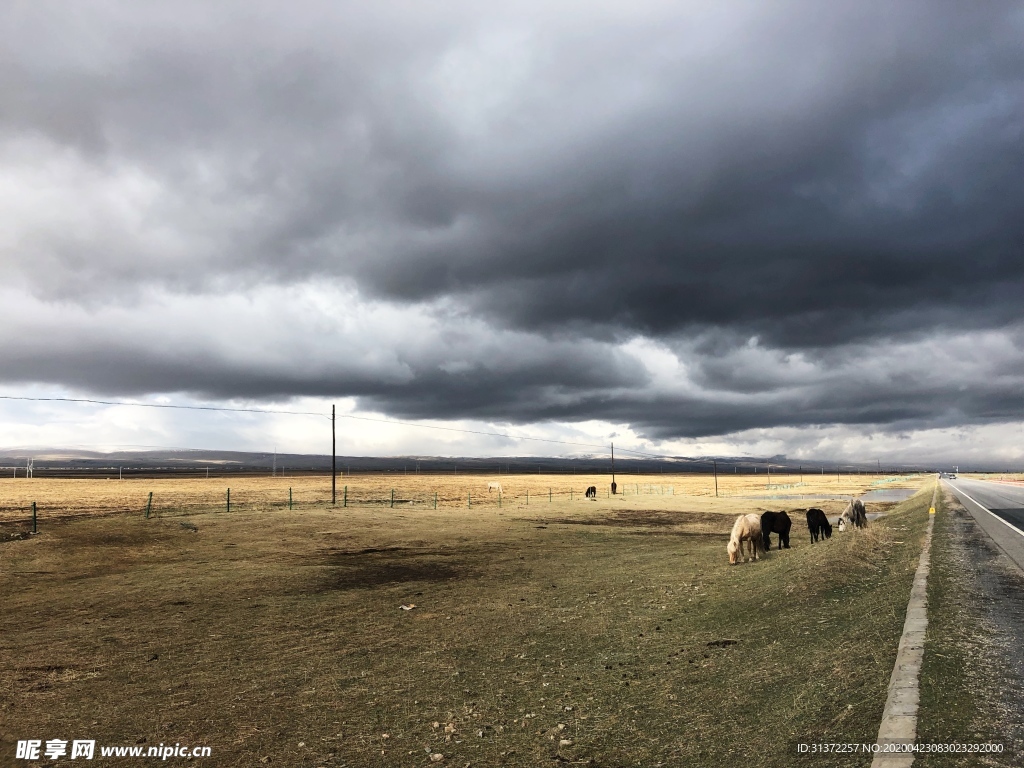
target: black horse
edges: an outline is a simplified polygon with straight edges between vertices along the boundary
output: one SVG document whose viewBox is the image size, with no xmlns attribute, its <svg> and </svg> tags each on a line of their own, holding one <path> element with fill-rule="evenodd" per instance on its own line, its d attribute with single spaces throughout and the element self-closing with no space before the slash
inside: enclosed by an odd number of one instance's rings
<svg viewBox="0 0 1024 768">
<path fill-rule="evenodd" d="M 766 512 L 761 515 L 761 528 L 765 553 L 771 549 L 770 533 L 777 533 L 779 537 L 779 549 L 786 548 L 790 548 L 789 538 L 792 522 L 785 510 L 780 512 Z"/>
<path fill-rule="evenodd" d="M 832 533 L 832 527 L 824 511 L 816 508 L 810 508 L 806 514 L 808 527 L 812 543 L 819 542 L 819 537 L 823 540 L 831 537 Z"/>
<path fill-rule="evenodd" d="M 596 498 L 597 492 L 596 486 L 591 486 L 586 489 L 585 496 L 588 498 Z"/>
</svg>

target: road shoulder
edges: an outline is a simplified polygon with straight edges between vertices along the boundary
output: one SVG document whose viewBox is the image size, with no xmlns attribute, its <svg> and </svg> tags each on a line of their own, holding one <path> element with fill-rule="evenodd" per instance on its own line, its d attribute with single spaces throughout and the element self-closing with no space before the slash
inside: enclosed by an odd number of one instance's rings
<svg viewBox="0 0 1024 768">
<path fill-rule="evenodd" d="M 1000 743 L 1005 748 L 1003 754 L 967 756 L 963 754 L 922 755 L 916 762 L 923 766 L 947 766 L 976 765 L 1007 766 L 1020 765 L 1019 756 L 1024 754 L 1024 685 L 1024 576 L 994 543 L 971 514 L 948 492 L 940 503 L 935 528 L 929 584 L 929 625 L 920 683 L 921 695 L 917 743 Z"/>
</svg>

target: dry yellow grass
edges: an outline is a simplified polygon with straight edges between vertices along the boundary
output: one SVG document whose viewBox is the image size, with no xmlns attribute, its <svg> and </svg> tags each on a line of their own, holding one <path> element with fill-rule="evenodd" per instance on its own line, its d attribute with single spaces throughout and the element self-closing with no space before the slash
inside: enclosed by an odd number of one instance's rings
<svg viewBox="0 0 1024 768">
<path fill-rule="evenodd" d="M 796 741 L 867 741 L 876 732 L 927 514 L 930 488 L 879 524 L 811 546 L 804 534 L 756 564 L 728 567 L 724 547 L 731 513 L 763 502 L 681 495 L 685 478 L 676 480 L 676 495 L 652 494 L 587 502 L 560 497 L 526 507 L 524 487 L 544 488 L 544 477 L 508 480 L 524 497 L 514 508 L 327 508 L 309 505 L 292 511 L 195 512 L 144 519 L 136 512 L 145 484 L 132 485 L 134 514 L 50 519 L 37 537 L 0 542 L 0 765 L 11 764 L 16 739 L 93 738 L 101 745 L 208 744 L 214 755 L 202 765 L 337 768 L 433 765 L 429 755 L 444 755 L 441 766 L 534 766 L 562 762 L 599 765 L 793 765 Z M 71 511 L 86 496 L 98 511 L 113 497 L 100 483 L 35 482 Z M 446 478 L 451 496 L 487 483 L 477 478 Z M 388 477 L 350 480 L 375 493 L 391 488 Z M 280 493 L 284 481 L 259 480 L 246 490 Z M 324 500 L 323 478 L 304 486 L 309 498 Z M 815 765 L 855 765 L 844 754 Z M 430 490 L 431 477 L 404 488 Z M 96 759 L 91 765 L 118 765 L 126 761 Z M 190 498 L 205 498 L 194 482 Z"/>
<path fill-rule="evenodd" d="M 715 499 L 715 481 L 711 475 L 617 475 L 620 497 L 609 498 L 610 475 L 423 475 L 395 473 L 338 477 L 337 506 L 391 506 L 391 494 L 394 490 L 395 508 L 434 509 L 435 497 L 438 509 L 517 507 L 533 506 L 563 500 L 586 504 L 583 494 L 589 485 L 598 487 L 598 504 L 614 503 L 617 508 L 646 508 L 655 503 L 662 510 L 691 508 L 695 498 L 707 503 L 707 508 L 723 512 L 738 511 L 760 503 L 777 509 L 790 501 L 751 502 L 740 497 L 773 495 L 858 494 L 873 488 L 916 487 L 926 480 L 922 477 L 887 482 L 891 477 L 871 475 L 804 475 L 773 475 L 769 487 L 767 475 L 720 475 L 718 483 L 719 497 Z M 175 477 L 166 479 L 0 479 L 0 521 L 25 520 L 32 502 L 36 502 L 41 519 L 81 514 L 142 513 L 152 491 L 154 515 L 224 510 L 229 486 L 234 511 L 267 511 L 288 509 L 290 491 L 295 510 L 329 506 L 331 497 L 330 477 L 305 475 L 294 477 L 241 476 L 230 478 Z M 500 502 L 496 492 L 487 493 L 488 482 L 500 482 L 503 490 Z"/>
</svg>

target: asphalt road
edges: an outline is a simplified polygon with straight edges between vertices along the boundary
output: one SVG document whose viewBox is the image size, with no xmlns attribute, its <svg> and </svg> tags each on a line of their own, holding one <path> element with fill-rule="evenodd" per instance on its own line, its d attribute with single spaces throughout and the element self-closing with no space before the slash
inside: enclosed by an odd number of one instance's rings
<svg viewBox="0 0 1024 768">
<path fill-rule="evenodd" d="M 952 481 L 943 481 L 975 519 L 978 524 L 1007 556 L 1024 572 L 1024 487 L 995 482 L 964 479 Z"/>
</svg>

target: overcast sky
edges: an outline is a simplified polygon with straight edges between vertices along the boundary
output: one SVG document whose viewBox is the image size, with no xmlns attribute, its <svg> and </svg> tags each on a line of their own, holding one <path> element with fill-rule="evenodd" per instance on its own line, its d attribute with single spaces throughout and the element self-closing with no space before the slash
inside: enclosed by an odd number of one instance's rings
<svg viewBox="0 0 1024 768">
<path fill-rule="evenodd" d="M 773 454 L 855 460 L 1024 460 L 1024 6 L 1019 2 L 821 0 L 762 2 L 519 2 L 510 8 L 477 2 L 32 2 L 0 8 L 0 394 L 254 406 L 353 414 L 565 440 L 680 454 Z M 0 401 L 0 447 L 140 445 L 323 452 L 323 418 L 252 417 Z M 573 448 L 348 420 L 338 450 L 358 454 L 562 454 Z"/>
</svg>

